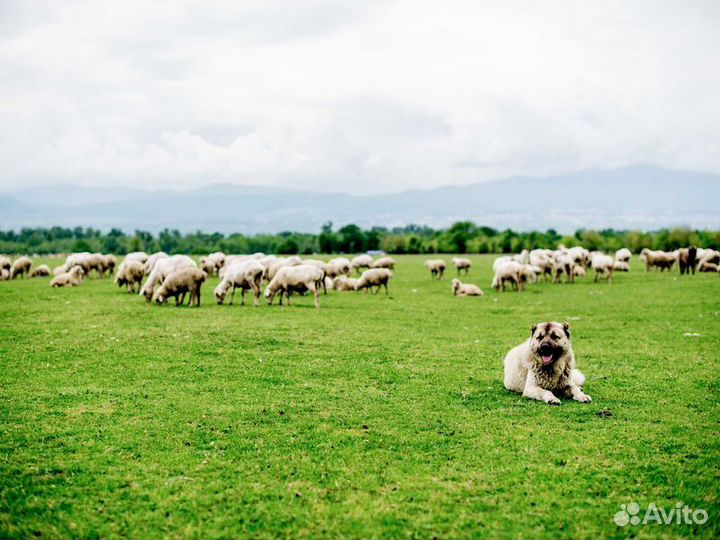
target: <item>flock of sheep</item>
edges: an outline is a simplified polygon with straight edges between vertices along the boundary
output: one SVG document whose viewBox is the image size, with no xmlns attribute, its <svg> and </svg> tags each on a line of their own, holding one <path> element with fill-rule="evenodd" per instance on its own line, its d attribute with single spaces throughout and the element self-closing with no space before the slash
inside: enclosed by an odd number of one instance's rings
<svg viewBox="0 0 720 540">
<path fill-rule="evenodd" d="M 32 259 L 23 255 L 14 261 L 0 254 L 0 281 L 28 276 L 33 277 L 51 276 L 50 287 L 77 287 L 92 271 L 102 277 L 115 271 L 114 283 L 132 293 L 137 293 L 148 301 L 163 304 L 173 297 L 178 306 L 189 296 L 189 303 L 200 307 L 201 288 L 209 275 L 216 275 L 221 279 L 214 291 L 215 300 L 222 305 L 229 294 L 232 305 L 236 290 L 240 288 L 242 305 L 247 291 L 252 291 L 254 298 L 253 305 L 258 307 L 263 283 L 267 283 L 263 294 L 270 306 L 277 295 L 281 305 L 285 296 L 288 306 L 293 293 L 314 295 L 314 307 L 319 307 L 320 290 L 357 291 L 374 289 L 376 295 L 383 287 L 388 294 L 388 282 L 393 276 L 395 261 L 389 257 L 374 259 L 367 254 L 352 258 L 336 257 L 327 262 L 315 259 L 270 256 L 260 253 L 249 255 L 228 255 L 218 252 L 200 258 L 199 265 L 187 255 L 169 255 L 163 252 L 152 253 L 136 252 L 127 254 L 119 266 L 114 255 L 95 253 L 76 253 L 68 256 L 63 264 L 52 270 L 45 264 L 32 268 Z M 601 278 L 610 284 L 614 272 L 627 272 L 632 254 L 628 248 L 619 249 L 613 257 L 600 252 L 591 252 L 581 247 L 566 248 L 561 245 L 555 250 L 537 249 L 495 259 L 491 287 L 503 292 L 509 286 L 518 291 L 541 279 L 569 283 L 593 269 L 595 283 Z M 718 272 L 720 251 L 690 247 L 670 252 L 643 249 L 639 256 L 648 269 L 671 270 L 677 262 L 681 273 Z M 455 257 L 450 260 L 459 276 L 451 281 L 451 293 L 456 296 L 484 296 L 482 289 L 476 285 L 460 282 L 460 275 L 469 273 L 472 263 L 470 259 Z M 444 259 L 431 259 L 424 262 L 433 279 L 442 279 L 447 266 Z"/>
</svg>

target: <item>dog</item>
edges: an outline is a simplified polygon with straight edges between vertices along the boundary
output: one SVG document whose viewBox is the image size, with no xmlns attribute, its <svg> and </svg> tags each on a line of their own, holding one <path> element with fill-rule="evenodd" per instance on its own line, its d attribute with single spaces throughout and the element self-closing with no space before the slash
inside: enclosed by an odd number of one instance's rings
<svg viewBox="0 0 720 540">
<path fill-rule="evenodd" d="M 591 397 L 583 392 L 582 388 L 586 377 L 576 368 L 575 357 L 571 346 L 569 324 L 554 322 L 543 322 L 532 326 L 530 338 L 510 351 L 504 359 L 504 385 L 509 390 L 520 393 L 525 397 L 545 402 L 550 405 L 560 405 L 561 401 L 555 394 L 572 398 L 583 403 L 591 403 Z"/>
</svg>

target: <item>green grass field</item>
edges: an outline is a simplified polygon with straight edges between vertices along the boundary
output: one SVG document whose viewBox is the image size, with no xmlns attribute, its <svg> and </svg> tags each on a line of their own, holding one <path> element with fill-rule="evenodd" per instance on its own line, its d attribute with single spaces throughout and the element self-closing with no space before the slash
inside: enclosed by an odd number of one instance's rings
<svg viewBox="0 0 720 540">
<path fill-rule="evenodd" d="M 448 279 L 431 282 L 419 256 L 400 257 L 389 296 L 330 292 L 315 311 L 311 297 L 295 298 L 292 307 L 266 307 L 215 305 L 212 295 L 216 277 L 204 286 L 202 308 L 153 306 L 116 288 L 110 279 L 89 279 L 80 288 L 51 290 L 47 278 L 0 283 L 0 538 L 231 538 L 717 538 L 720 534 L 720 279 L 711 273 L 681 278 L 677 273 L 645 273 L 636 261 L 631 274 L 618 274 L 610 287 L 583 277 L 574 285 L 537 284 L 521 294 L 490 290 L 492 257 L 476 257 L 468 280 L 487 291 L 484 298 L 453 298 Z M 587 375 L 591 405 L 567 401 L 555 408 L 507 392 L 501 383 L 504 354 L 529 336 L 531 323 L 546 320 L 570 321 L 579 368 Z M 705 525 L 615 525 L 613 515 L 630 502 L 674 508 L 677 501 L 709 512 Z"/>
</svg>

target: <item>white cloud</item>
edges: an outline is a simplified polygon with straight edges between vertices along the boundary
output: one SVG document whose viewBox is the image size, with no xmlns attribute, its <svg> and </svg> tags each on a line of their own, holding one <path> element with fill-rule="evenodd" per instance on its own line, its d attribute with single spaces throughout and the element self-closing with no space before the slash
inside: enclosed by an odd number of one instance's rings
<svg viewBox="0 0 720 540">
<path fill-rule="evenodd" d="M 317 0 L 310 2 L 232 2 L 207 4 L 171 2 L 74 2 L 53 4 L 19 1 L 0 4 L 0 142 L 0 190 L 58 182 L 186 188 L 222 181 L 368 193 L 480 181 L 515 174 L 547 174 L 585 168 L 641 163 L 720 172 L 720 70 L 720 9 L 715 2 L 472 2 L 364 2 Z"/>
</svg>

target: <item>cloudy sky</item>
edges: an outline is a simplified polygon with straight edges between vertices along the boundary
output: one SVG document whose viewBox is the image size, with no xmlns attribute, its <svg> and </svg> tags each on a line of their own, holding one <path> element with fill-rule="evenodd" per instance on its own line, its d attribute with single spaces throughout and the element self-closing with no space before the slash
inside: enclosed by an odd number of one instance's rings
<svg viewBox="0 0 720 540">
<path fill-rule="evenodd" d="M 0 0 L 0 192 L 51 182 L 159 188 L 190 188 L 220 181 L 359 193 L 377 193 L 489 180 L 515 174 L 547 174 L 639 163 L 720 173 L 720 3 L 713 1 L 554 2 L 520 1 L 388 1 L 324 0 L 195 2 Z"/>
</svg>

